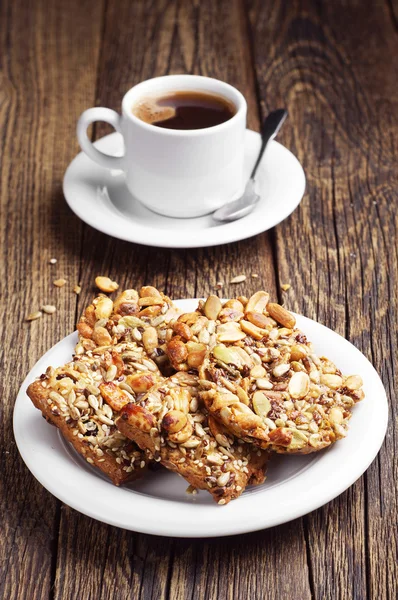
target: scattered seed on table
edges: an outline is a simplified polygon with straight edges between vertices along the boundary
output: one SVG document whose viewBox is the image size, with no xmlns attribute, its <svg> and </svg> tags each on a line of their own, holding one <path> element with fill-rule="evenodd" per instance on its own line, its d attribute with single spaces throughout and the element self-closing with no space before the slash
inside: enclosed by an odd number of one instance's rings
<svg viewBox="0 0 398 600">
<path fill-rule="evenodd" d="M 56 280 L 54 280 L 53 283 L 56 287 L 62 287 L 66 284 L 66 280 L 62 278 Z"/>
<path fill-rule="evenodd" d="M 27 316 L 25 320 L 28 321 L 32 321 L 37 319 L 41 317 L 42 316 L 42 312 L 41 311 L 37 311 L 32 313 L 31 313 Z"/>
<path fill-rule="evenodd" d="M 230 282 L 232 284 L 236 284 L 244 282 L 246 280 L 246 276 L 242 274 L 243 275 L 238 275 L 234 277 L 233 278 Z"/>
</svg>

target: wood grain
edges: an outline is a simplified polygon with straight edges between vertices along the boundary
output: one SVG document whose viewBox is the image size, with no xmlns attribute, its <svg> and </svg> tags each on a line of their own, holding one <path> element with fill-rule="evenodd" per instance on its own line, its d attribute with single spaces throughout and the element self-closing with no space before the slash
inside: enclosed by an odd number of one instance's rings
<svg viewBox="0 0 398 600">
<path fill-rule="evenodd" d="M 98 522 L 77 513 L 68 507 L 64 507 L 61 513 L 59 545 L 59 554 L 57 564 L 56 583 L 54 593 L 54 598 L 80 598 L 84 591 L 84 597 L 96 599 L 103 598 L 135 598 L 165 598 L 168 584 L 168 574 L 169 564 L 172 559 L 171 550 L 172 542 L 171 538 L 162 538 L 137 534 L 130 534 Z"/>
<path fill-rule="evenodd" d="M 397 307 L 396 290 L 398 270 L 397 251 L 397 171 L 398 114 L 397 65 L 394 57 L 398 50 L 398 39 L 388 3 L 328 3 L 304 2 L 284 10 L 282 4 L 266 5 L 261 2 L 252 2 L 249 14 L 253 34 L 255 63 L 263 110 L 268 110 L 270 100 L 287 105 L 290 115 L 289 145 L 304 164 L 308 182 L 306 198 L 293 216 L 276 229 L 277 266 L 280 279 L 291 283 L 292 288 L 285 298 L 290 307 L 322 322 L 348 338 L 371 360 L 381 375 L 392 400 L 396 396 L 397 346 Z M 391 529 L 397 515 L 397 465 L 393 424 L 396 420 L 396 406 L 391 404 L 390 429 L 380 454 L 363 478 L 341 497 L 305 518 L 312 577 L 312 592 L 316 598 L 395 598 L 397 589 L 397 555 L 396 532 Z"/>
<path fill-rule="evenodd" d="M 62 196 L 61 183 L 63 171 L 77 149 L 75 138 L 75 121 L 80 111 L 95 98 L 92 92 L 95 82 L 99 42 L 101 3 L 93 10 L 84 3 L 73 1 L 52 3 L 38 1 L 32 5 L 20 1 L 2 3 L 0 17 L 0 119 L 2 126 L 0 132 L 1 279 L 2 284 L 0 310 L 3 326 L 0 333 L 2 350 L 0 424 L 1 472 L 0 515 L 2 532 L 0 546 L 0 597 L 10 599 L 50 598 L 56 555 L 59 517 L 56 500 L 36 481 L 23 464 L 15 445 L 12 430 L 12 411 L 16 395 L 23 378 L 42 353 L 73 329 L 76 299 L 69 286 L 79 275 L 81 224 L 67 209 Z M 23 321 L 27 314 L 38 309 L 44 303 L 56 304 L 58 312 L 30 324 Z M 52 280 L 60 275 L 68 279 L 68 286 L 61 290 L 53 286 Z M 59 260 L 55 266 L 49 265 L 51 256 Z M 83 73 L 80 68 L 82 62 L 88 68 Z"/>
<path fill-rule="evenodd" d="M 248 100 L 251 127 L 258 128 L 257 104 L 247 31 L 247 24 L 242 4 L 237 1 L 226 4 L 209 2 L 160 2 L 155 5 L 145 2 L 108 4 L 99 79 L 98 103 L 119 110 L 121 97 L 130 86 L 144 79 L 169 73 L 190 72 L 214 76 L 228 81 L 242 90 Z M 82 293 L 79 299 L 79 312 L 94 294 L 93 283 L 96 274 L 106 274 L 117 280 L 122 287 L 140 286 L 145 283 L 154 283 L 174 298 L 202 296 L 211 292 L 218 281 L 225 282 L 221 293 L 225 296 L 253 291 L 263 285 L 276 296 L 272 253 L 269 236 L 265 235 L 236 244 L 201 250 L 177 251 L 143 247 L 114 240 L 85 226 L 82 256 Z M 161 563 L 170 575 L 167 588 L 159 588 L 159 597 L 182 598 L 187 592 L 183 574 L 187 573 L 192 585 L 189 593 L 195 597 L 211 597 L 216 588 L 218 599 L 246 594 L 247 580 L 242 574 L 252 570 L 253 562 L 267 565 L 266 576 L 303 598 L 309 598 L 309 583 L 305 559 L 306 551 L 302 525 L 299 521 L 291 531 L 291 547 L 295 549 L 288 562 L 280 560 L 270 547 L 282 548 L 284 538 L 274 531 L 247 538 L 245 553 L 240 552 L 241 541 L 234 537 L 229 557 L 237 553 L 236 561 L 225 561 L 226 541 L 191 541 L 189 545 L 202 572 L 192 579 L 190 552 L 179 552 L 181 541 L 172 542 L 167 560 Z M 132 548 L 137 540 L 150 556 L 155 548 L 152 538 L 105 527 L 97 528 L 98 544 L 93 548 L 89 531 L 91 523 L 70 512 L 66 526 L 62 513 L 61 530 L 74 530 L 74 520 L 79 520 L 80 527 L 70 539 L 65 552 L 59 557 L 55 593 L 56 598 L 73 597 L 75 571 L 80 569 L 80 555 L 93 564 L 95 554 L 101 565 L 105 557 L 98 558 L 99 546 L 105 554 L 109 545 Z M 122 558 L 126 568 L 115 573 L 115 598 L 130 598 L 132 572 L 142 583 L 138 597 L 147 597 L 142 590 L 151 587 L 151 570 L 147 568 L 137 574 L 134 556 Z M 222 578 L 216 569 L 206 569 L 199 561 L 206 555 L 226 570 Z M 255 590 L 254 578 L 250 585 L 253 598 L 274 598 L 274 590 Z M 228 284 L 233 276 L 242 273 L 248 275 L 245 285 L 235 286 Z M 121 23 L 130 23 L 129 30 L 124 32 L 116 27 Z M 108 130 L 99 126 L 96 133 L 101 136 Z M 226 574 L 230 568 L 234 576 L 227 579 Z M 126 62 L 119 63 L 119 56 L 126 56 Z M 103 597 L 113 597 L 110 590 Z M 119 65 L 115 71 L 110 68 L 113 64 Z M 251 277 L 251 273 L 259 274 L 257 279 Z"/>
<path fill-rule="evenodd" d="M 5 0 L 0 6 L 0 282 L 1 301 L 0 456 L 0 596 L 12 600 L 88 599 L 235 600 L 380 599 L 397 599 L 397 451 L 396 424 L 398 254 L 397 247 L 398 62 L 397 9 L 393 2 L 300 0 L 295 2 L 184 0 L 127 0 L 27 2 Z M 390 426 L 383 449 L 363 478 L 333 502 L 302 519 L 271 530 L 223 539 L 185 540 L 154 537 L 120 530 L 94 521 L 61 504 L 34 480 L 20 459 L 12 436 L 12 409 L 21 380 L 45 350 L 74 329 L 76 318 L 95 293 L 93 282 L 97 274 L 111 275 L 123 287 L 153 283 L 176 298 L 206 295 L 219 280 L 225 283 L 219 295 L 227 296 L 264 287 L 291 308 L 318 320 L 344 335 L 365 353 L 381 374 L 391 400 Z M 78 150 L 74 124 L 83 109 L 96 104 L 119 109 L 122 95 L 136 82 L 158 75 L 187 72 L 219 77 L 238 87 L 248 99 L 250 128 L 256 129 L 267 111 L 286 105 L 290 116 L 279 137 L 301 160 L 307 175 L 307 195 L 293 215 L 269 234 L 217 248 L 175 251 L 129 244 L 108 237 L 81 223 L 66 207 L 60 187 L 65 167 Z M 29 324 L 23 318 L 45 303 L 55 304 L 58 312 Z M 244 273 L 248 280 L 237 287 L 229 284 L 234 275 Z M 58 290 L 51 281 L 65 276 L 68 285 Z M 92 135 L 100 137 L 110 130 L 98 123 Z M 79 298 L 71 290 L 79 280 L 83 289 Z M 291 290 L 282 294 L 280 283 L 291 283 Z M 59 262 L 51 267 L 48 261 L 53 255 Z"/>
<path fill-rule="evenodd" d="M 215 540 L 193 541 L 179 540 L 175 541 L 174 558 L 170 581 L 170 600 L 182 600 L 186 598 L 211 600 L 221 598 L 231 600 L 238 598 L 263 599 L 274 598 L 304 600 L 311 598 L 305 548 L 303 550 L 302 541 L 303 533 L 301 520 L 297 520 L 289 524 L 267 531 Z"/>
</svg>

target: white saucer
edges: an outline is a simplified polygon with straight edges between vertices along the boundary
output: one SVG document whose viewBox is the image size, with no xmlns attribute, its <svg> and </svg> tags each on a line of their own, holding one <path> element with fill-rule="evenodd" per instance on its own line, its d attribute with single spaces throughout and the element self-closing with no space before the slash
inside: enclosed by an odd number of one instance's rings
<svg viewBox="0 0 398 600">
<path fill-rule="evenodd" d="M 81 219 L 99 231 L 120 239 L 151 246 L 177 248 L 201 247 L 218 245 L 248 238 L 271 228 L 289 216 L 299 204 L 303 196 L 305 188 L 305 176 L 301 165 L 291 152 L 277 142 L 271 141 L 258 171 L 257 190 L 262 199 L 251 214 L 236 222 L 225 224 L 215 223 L 210 215 L 192 219 L 179 219 L 166 217 L 153 213 L 132 197 L 126 186 L 123 172 L 104 169 L 89 159 L 84 153 L 80 153 L 70 164 L 64 176 L 63 189 L 66 200 L 73 212 Z M 258 133 L 247 130 L 245 141 L 245 177 L 248 178 L 258 153 L 261 139 Z M 112 155 L 123 155 L 123 139 L 119 133 L 113 133 L 98 140 L 94 145 L 102 151 Z"/>
<path fill-rule="evenodd" d="M 385 436 L 388 413 L 386 394 L 379 376 L 366 357 L 350 343 L 331 330 L 305 317 L 296 315 L 298 325 L 313 343 L 316 352 L 328 356 L 347 374 L 360 374 L 364 381 L 365 399 L 354 408 L 348 436 L 325 451 L 305 456 L 273 456 L 269 466 L 267 480 L 263 485 L 249 487 L 240 498 L 225 506 L 218 506 L 205 491 L 193 496 L 186 493 L 187 483 L 175 474 L 164 470 L 151 473 L 140 481 L 118 488 L 85 461 L 62 439 L 57 430 L 45 421 L 26 395 L 26 387 L 50 365 L 57 367 L 69 361 L 77 341 L 76 333 L 67 336 L 44 355 L 33 368 L 21 386 L 14 409 L 14 435 L 23 460 L 40 483 L 60 500 L 84 514 L 106 523 L 130 530 L 151 534 L 184 537 L 204 537 L 223 536 L 259 530 L 287 522 L 303 515 L 334 499 L 356 481 L 368 467 L 378 452 Z M 195 310 L 198 300 L 180 300 L 175 303 L 186 311 Z"/>
</svg>

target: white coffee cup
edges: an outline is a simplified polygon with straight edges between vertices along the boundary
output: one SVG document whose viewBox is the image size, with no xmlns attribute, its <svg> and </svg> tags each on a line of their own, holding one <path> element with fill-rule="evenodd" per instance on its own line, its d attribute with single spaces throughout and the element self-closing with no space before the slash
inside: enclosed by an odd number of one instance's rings
<svg viewBox="0 0 398 600">
<path fill-rule="evenodd" d="M 166 216 L 186 218 L 200 216 L 211 212 L 243 193 L 244 186 L 243 175 L 244 147 L 247 107 L 245 99 L 239 91 L 230 85 L 215 79 L 192 75 L 170 75 L 145 81 L 131 88 L 122 99 L 122 115 L 108 108 L 98 107 L 87 109 L 80 117 L 77 126 L 77 135 L 82 150 L 93 160 L 103 167 L 111 169 L 120 169 L 125 172 L 127 185 L 132 195 L 151 210 Z M 209 128 L 192 130 L 178 130 L 162 128 L 146 123 L 133 114 L 132 109 L 141 98 L 176 91 L 187 91 L 191 90 L 218 94 L 235 104 L 236 114 L 224 123 Z M 123 135 L 125 152 L 122 157 L 110 156 L 100 151 L 92 144 L 87 135 L 87 127 L 95 121 L 107 122 Z"/>
</svg>

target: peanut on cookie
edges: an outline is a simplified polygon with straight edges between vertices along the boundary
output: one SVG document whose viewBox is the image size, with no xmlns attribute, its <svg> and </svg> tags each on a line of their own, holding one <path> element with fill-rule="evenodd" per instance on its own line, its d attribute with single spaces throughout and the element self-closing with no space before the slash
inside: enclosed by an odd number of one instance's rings
<svg viewBox="0 0 398 600">
<path fill-rule="evenodd" d="M 97 348 L 79 356 L 64 366 L 55 369 L 51 367 L 36 381 L 29 386 L 27 392 L 33 403 L 43 414 L 46 420 L 58 427 L 62 434 L 89 463 L 97 467 L 111 479 L 116 485 L 141 476 L 148 463 L 148 457 L 130 440 L 121 434 L 115 427 L 115 417 L 124 406 L 149 390 L 161 377 L 156 364 L 147 357 L 143 348 L 131 343 L 121 343 L 109 348 Z"/>
<path fill-rule="evenodd" d="M 222 303 L 218 297 L 212 295 L 205 301 L 201 301 L 196 312 L 182 315 L 169 323 L 168 342 L 165 350 L 174 369 L 198 372 L 200 396 L 210 413 L 232 433 L 244 440 L 279 453 L 310 453 L 326 447 L 346 435 L 352 406 L 363 398 L 362 381 L 358 375 L 346 376 L 327 358 L 317 356 L 304 334 L 296 327 L 295 316 L 278 304 L 269 302 L 269 294 L 260 290 L 248 299 L 243 297 Z"/>
<path fill-rule="evenodd" d="M 198 398 L 198 378 L 194 375 L 180 372 L 154 387 L 137 403 L 131 403 L 125 406 L 116 420 L 116 425 L 123 434 L 136 442 L 138 446 L 147 451 L 149 458 L 159 462 L 167 468 L 180 474 L 195 488 L 208 491 L 219 504 L 225 504 L 240 495 L 249 483 L 262 483 L 265 478 L 265 471 L 268 459 L 268 453 L 238 440 L 222 425 L 207 412 Z"/>
<path fill-rule="evenodd" d="M 109 347 L 123 341 L 135 343 L 144 348 L 148 357 L 152 359 L 167 373 L 168 365 L 168 360 L 162 348 L 166 341 L 167 326 L 169 321 L 177 317 L 179 312 L 170 299 L 152 286 L 144 286 L 138 291 L 131 289 L 125 290 L 114 300 L 103 294 L 98 295 L 85 310 L 77 325 L 79 336 L 79 342 L 76 348 L 76 354 L 82 354 L 97 347 Z"/>
</svg>

